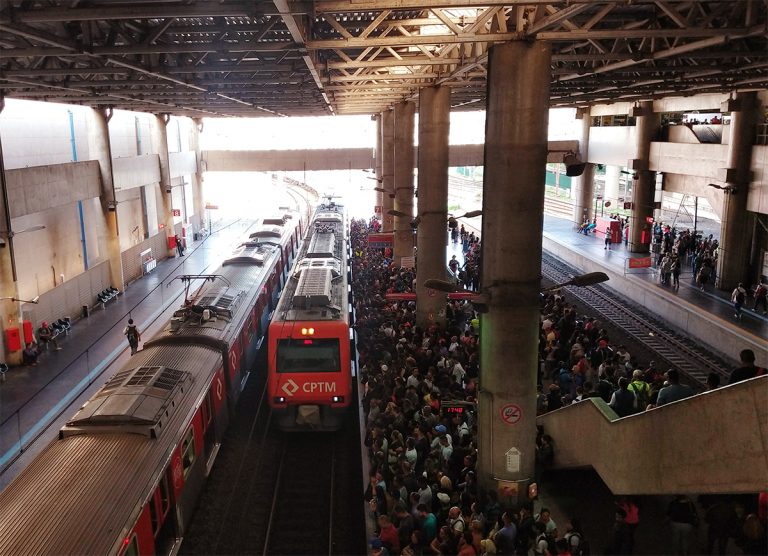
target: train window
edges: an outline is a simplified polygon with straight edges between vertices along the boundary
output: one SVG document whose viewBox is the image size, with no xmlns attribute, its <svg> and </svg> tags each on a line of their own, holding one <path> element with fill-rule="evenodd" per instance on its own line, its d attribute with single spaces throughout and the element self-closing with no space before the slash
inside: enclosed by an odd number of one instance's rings
<svg viewBox="0 0 768 556">
<path fill-rule="evenodd" d="M 159 530 L 160 526 L 159 512 L 156 506 L 158 502 L 157 501 L 157 492 L 152 497 L 149 502 L 149 506 L 151 523 L 153 534 L 156 536 Z"/>
<path fill-rule="evenodd" d="M 164 517 L 166 516 L 170 508 L 170 495 L 168 475 L 166 472 L 160 482 L 159 487 L 160 514 Z"/>
<path fill-rule="evenodd" d="M 206 430 L 210 424 L 212 419 L 213 409 L 213 405 L 212 401 L 213 391 L 211 390 L 205 398 L 203 402 L 202 412 L 203 418 L 204 430 Z"/>
<path fill-rule="evenodd" d="M 278 341 L 276 363 L 276 369 L 278 373 L 288 373 L 341 372 L 341 366 L 340 343 L 338 339 L 283 339 Z"/>
<path fill-rule="evenodd" d="M 185 479 L 186 479 L 195 461 L 195 447 L 194 432 L 192 427 L 190 427 L 182 443 L 182 452 L 183 474 Z"/>
</svg>

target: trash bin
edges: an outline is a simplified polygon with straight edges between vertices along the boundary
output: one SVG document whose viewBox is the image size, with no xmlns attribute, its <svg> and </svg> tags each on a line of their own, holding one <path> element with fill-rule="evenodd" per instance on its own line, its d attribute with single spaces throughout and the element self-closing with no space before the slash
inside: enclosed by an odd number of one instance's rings
<svg viewBox="0 0 768 556">
<path fill-rule="evenodd" d="M 85 318 L 89 317 L 90 311 L 90 307 L 87 305 L 83 305 L 82 308 L 82 317 Z"/>
</svg>

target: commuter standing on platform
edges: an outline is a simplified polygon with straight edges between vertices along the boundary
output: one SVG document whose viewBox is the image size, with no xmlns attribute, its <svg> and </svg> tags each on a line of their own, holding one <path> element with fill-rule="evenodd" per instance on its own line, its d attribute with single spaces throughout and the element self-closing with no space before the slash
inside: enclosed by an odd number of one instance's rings
<svg viewBox="0 0 768 556">
<path fill-rule="evenodd" d="M 175 235 L 176 245 L 177 251 L 179 256 L 184 256 L 184 247 L 182 243 L 182 239 L 177 235 Z"/>
<path fill-rule="evenodd" d="M 758 312 L 759 308 L 762 307 L 763 315 L 768 314 L 768 286 L 761 281 L 756 287 L 754 294 L 754 300 L 753 311 Z"/>
<path fill-rule="evenodd" d="M 611 229 L 610 227 L 606 227 L 604 245 L 605 243 L 604 249 L 610 250 L 611 248 Z"/>
<path fill-rule="evenodd" d="M 731 298 L 735 312 L 734 315 L 738 320 L 741 320 L 741 316 L 742 308 L 746 299 L 746 290 L 741 282 L 737 287 L 733 290 Z"/>
<path fill-rule="evenodd" d="M 128 325 L 124 329 L 123 333 L 127 338 L 129 345 L 131 349 L 131 355 L 135 354 L 138 348 L 138 344 L 141 339 L 141 335 L 138 329 L 134 324 L 133 319 L 128 319 Z"/>
</svg>

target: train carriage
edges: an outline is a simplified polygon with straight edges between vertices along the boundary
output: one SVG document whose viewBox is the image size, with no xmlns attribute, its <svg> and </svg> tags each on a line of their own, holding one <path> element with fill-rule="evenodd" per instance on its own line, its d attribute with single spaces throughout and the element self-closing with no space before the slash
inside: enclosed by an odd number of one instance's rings
<svg viewBox="0 0 768 556">
<path fill-rule="evenodd" d="M 214 275 L 185 277 L 188 288 L 196 279 L 204 279 L 202 286 L 190 296 L 163 329 L 150 340 L 63 426 L 58 439 L 49 444 L 0 495 L 0 554 L 173 554 L 178 547 L 205 479 L 211 468 L 230 416 L 256 359 L 256 349 L 267 329 L 271 293 L 294 254 L 299 218 L 283 220 L 283 225 L 259 223 L 256 230 L 266 227 L 284 227 L 275 242 L 243 242 Z"/>
<path fill-rule="evenodd" d="M 291 278 L 287 283 L 269 327 L 268 342 L 268 396 L 278 428 L 285 430 L 335 430 L 339 428 L 350 404 L 352 379 L 348 293 L 348 266 L 347 229 L 344 207 L 330 200 L 317 209 L 295 264 Z"/>
</svg>

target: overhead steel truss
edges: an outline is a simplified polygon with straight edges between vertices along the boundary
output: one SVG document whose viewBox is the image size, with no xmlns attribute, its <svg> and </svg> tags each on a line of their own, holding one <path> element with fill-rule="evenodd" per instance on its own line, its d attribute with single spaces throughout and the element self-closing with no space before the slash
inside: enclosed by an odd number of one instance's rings
<svg viewBox="0 0 768 556">
<path fill-rule="evenodd" d="M 191 116 L 370 114 L 380 112 L 403 100 L 417 98 L 419 87 L 451 85 L 454 109 L 481 109 L 485 102 L 487 52 L 493 44 L 512 40 L 547 41 L 552 45 L 551 105 L 582 106 L 598 102 L 647 99 L 661 96 L 768 88 L 767 2 L 763 0 L 428 0 L 317 0 L 313 2 L 176 0 L 156 1 L 130 0 L 7 0 L 0 5 L 0 93 L 10 97 L 83 104 Z M 510 75 L 508 79 L 525 79 L 524 75 Z"/>
</svg>

